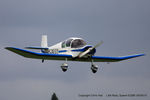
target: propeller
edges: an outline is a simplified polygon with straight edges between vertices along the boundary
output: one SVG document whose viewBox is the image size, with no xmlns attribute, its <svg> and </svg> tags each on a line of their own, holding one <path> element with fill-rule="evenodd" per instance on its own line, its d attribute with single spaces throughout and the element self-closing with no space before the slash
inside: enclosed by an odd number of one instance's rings
<svg viewBox="0 0 150 100">
<path fill-rule="evenodd" d="M 83 57 L 84 56 L 94 49 L 101 45 L 103 42 L 102 40 L 101 42 L 100 42 L 93 47 L 88 49 L 85 51 L 79 54 L 79 58 Z"/>
</svg>

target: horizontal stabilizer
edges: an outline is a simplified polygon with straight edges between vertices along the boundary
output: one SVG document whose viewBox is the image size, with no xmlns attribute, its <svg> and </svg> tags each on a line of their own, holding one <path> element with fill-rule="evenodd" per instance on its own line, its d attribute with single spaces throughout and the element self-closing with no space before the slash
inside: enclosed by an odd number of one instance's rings
<svg viewBox="0 0 150 100">
<path fill-rule="evenodd" d="M 24 47 L 27 49 L 43 49 L 47 50 L 49 48 L 45 47 Z"/>
</svg>

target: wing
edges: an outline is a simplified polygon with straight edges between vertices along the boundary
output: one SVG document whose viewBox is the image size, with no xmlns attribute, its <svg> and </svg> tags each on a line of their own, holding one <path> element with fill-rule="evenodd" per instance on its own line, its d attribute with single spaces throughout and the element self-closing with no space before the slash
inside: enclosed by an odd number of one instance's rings
<svg viewBox="0 0 150 100">
<path fill-rule="evenodd" d="M 112 57 L 98 56 L 92 56 L 92 59 L 96 62 L 116 62 L 124 60 L 128 60 L 129 59 L 138 57 L 146 55 L 144 54 L 135 54 L 133 55 L 124 56 L 116 57 Z"/>
<path fill-rule="evenodd" d="M 6 49 L 20 55 L 24 57 L 36 59 L 40 59 L 51 60 L 65 60 L 67 58 L 68 61 L 79 61 L 86 62 L 90 62 L 92 58 L 92 60 L 95 62 L 115 62 L 129 59 L 137 57 L 143 56 L 146 54 L 138 54 L 126 56 L 118 57 L 112 57 L 96 56 L 92 56 L 90 60 L 89 58 L 82 58 L 84 57 L 80 58 L 73 58 L 72 55 L 60 54 L 55 54 L 43 53 L 39 53 L 26 50 L 18 48 L 12 47 L 7 47 L 4 49 Z"/>
<path fill-rule="evenodd" d="M 20 55 L 27 58 L 40 59 L 55 60 L 65 60 L 66 58 L 70 59 L 73 57 L 70 55 L 60 54 L 56 54 L 42 53 L 33 52 L 31 51 L 18 48 L 12 47 L 8 47 L 4 48 L 6 49 Z"/>
</svg>

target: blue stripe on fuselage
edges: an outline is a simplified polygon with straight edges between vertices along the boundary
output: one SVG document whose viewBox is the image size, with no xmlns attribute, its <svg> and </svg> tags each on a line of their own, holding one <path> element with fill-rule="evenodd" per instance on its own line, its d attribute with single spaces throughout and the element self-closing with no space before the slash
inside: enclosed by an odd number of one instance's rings
<svg viewBox="0 0 150 100">
<path fill-rule="evenodd" d="M 74 52 L 84 52 L 86 48 L 89 48 L 93 46 L 85 46 L 85 47 L 81 49 L 76 49 L 70 51 Z M 60 53 L 67 52 L 67 50 L 59 50 L 58 52 Z"/>
<path fill-rule="evenodd" d="M 59 53 L 67 52 L 67 50 L 60 50 Z"/>
<path fill-rule="evenodd" d="M 81 49 L 75 49 L 70 51 L 77 52 L 84 52 L 86 48 L 89 48 L 93 46 L 85 46 L 85 47 Z"/>
</svg>

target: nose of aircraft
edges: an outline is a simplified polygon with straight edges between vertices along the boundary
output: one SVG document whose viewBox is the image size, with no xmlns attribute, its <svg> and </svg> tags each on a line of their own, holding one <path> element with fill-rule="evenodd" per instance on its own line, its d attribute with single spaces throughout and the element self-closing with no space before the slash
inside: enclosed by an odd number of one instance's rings
<svg viewBox="0 0 150 100">
<path fill-rule="evenodd" d="M 95 48 L 91 50 L 88 54 L 94 55 L 96 53 L 96 49 Z M 90 48 L 92 48 L 92 46 L 87 46 L 85 47 L 83 52 L 89 49 Z"/>
<path fill-rule="evenodd" d="M 96 49 L 95 48 L 91 50 L 88 54 L 94 55 L 96 53 Z"/>
</svg>

